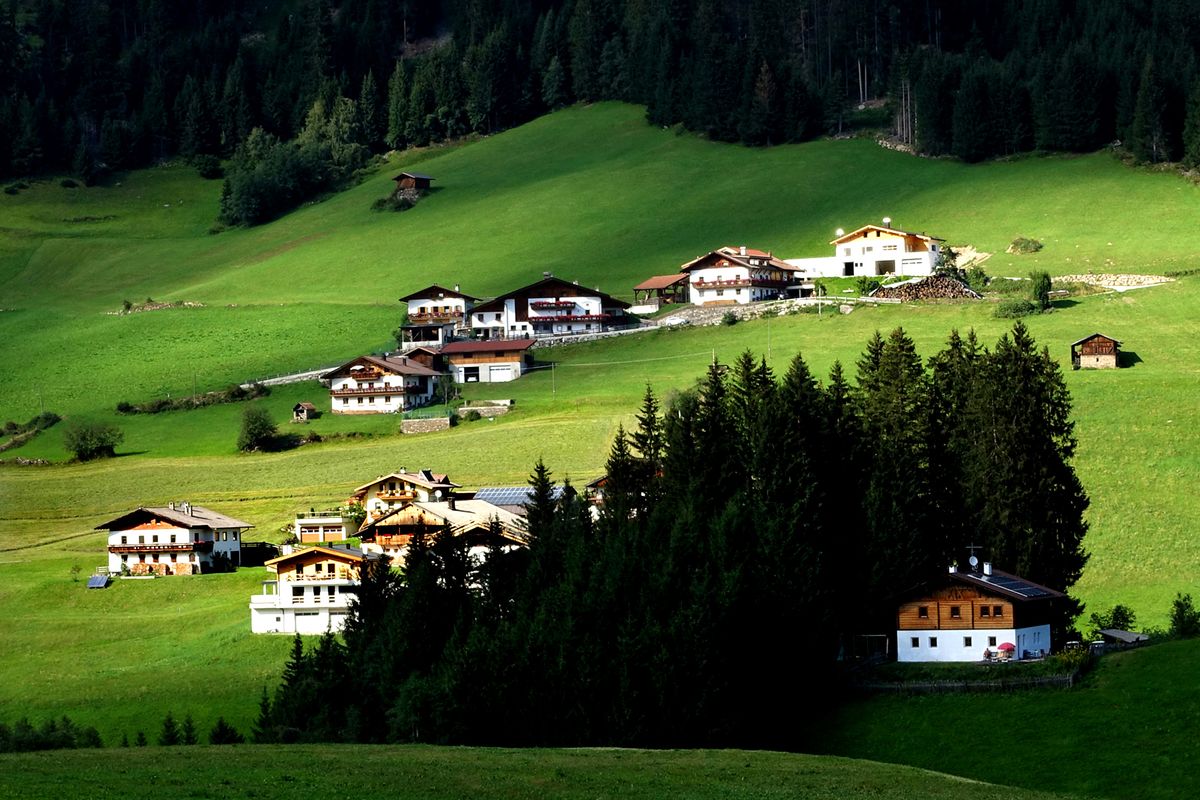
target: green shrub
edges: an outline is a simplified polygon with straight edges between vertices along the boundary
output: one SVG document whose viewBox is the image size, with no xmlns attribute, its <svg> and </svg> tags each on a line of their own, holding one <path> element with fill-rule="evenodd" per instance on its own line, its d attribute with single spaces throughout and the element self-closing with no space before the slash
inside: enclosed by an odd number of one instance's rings
<svg viewBox="0 0 1200 800">
<path fill-rule="evenodd" d="M 730 326 L 737 324 L 739 320 L 738 315 L 733 311 L 731 310 L 724 313 L 721 318 L 721 325 Z"/>
<path fill-rule="evenodd" d="M 77 421 L 68 425 L 64 432 L 64 446 L 80 461 L 87 461 L 115 455 L 115 447 L 123 441 L 123 433 L 114 426 L 99 422 Z"/>
<path fill-rule="evenodd" d="M 866 276 L 862 276 L 856 282 L 856 287 L 859 294 L 867 297 L 873 291 L 881 285 L 879 281 Z"/>
<path fill-rule="evenodd" d="M 234 727 L 227 723 L 223 717 L 219 717 L 217 722 L 209 734 L 209 743 L 212 745 L 218 745 L 239 744 L 244 743 L 245 739 L 243 735 L 239 732 Z"/>
<path fill-rule="evenodd" d="M 244 413 L 241 430 L 237 443 L 238 449 L 243 452 L 273 449 L 278 432 L 275 424 L 271 419 L 268 410 L 260 405 L 254 405 L 247 408 Z"/>
<path fill-rule="evenodd" d="M 1034 239 L 1023 237 L 1018 237 L 1013 240 L 1008 249 L 1008 252 L 1016 254 L 1026 254 L 1035 253 L 1039 251 L 1043 248 L 1043 244 L 1039 241 Z"/>
<path fill-rule="evenodd" d="M 193 165 L 195 166 L 200 177 L 207 180 L 217 179 L 223 177 L 223 171 L 220 160 L 212 155 L 203 154 L 193 157 Z"/>
<path fill-rule="evenodd" d="M 1190 594 L 1177 593 L 1172 605 L 1169 631 L 1172 636 L 1183 638 L 1188 638 L 1200 635 L 1200 612 L 1195 608 Z"/>
<path fill-rule="evenodd" d="M 1052 282 L 1048 273 L 1043 271 L 1034 271 L 1029 274 L 1030 282 L 1030 294 L 1032 302 L 1037 306 L 1039 310 L 1045 310 L 1051 307 L 1049 296 L 1052 286 Z"/>
<path fill-rule="evenodd" d="M 74 180 L 70 178 L 65 178 L 60 181 L 60 187 L 70 189 L 78 188 L 79 184 Z"/>
<path fill-rule="evenodd" d="M 5 194 L 11 195 L 15 195 L 19 193 L 19 188 L 15 185 L 9 185 L 4 188 Z"/>
<path fill-rule="evenodd" d="M 472 409 L 468 411 L 462 416 L 465 421 L 471 422 L 480 420 L 483 416 L 477 411 Z"/>
<path fill-rule="evenodd" d="M 1099 635 L 1099 631 L 1105 629 L 1114 629 L 1128 631 L 1133 631 L 1136 624 L 1136 614 L 1132 609 L 1121 604 L 1117 604 L 1107 611 L 1103 612 L 1093 612 L 1089 618 L 1090 627 L 1089 634 L 1094 638 Z"/>
<path fill-rule="evenodd" d="M 1039 313 L 1038 307 L 1028 300 L 1022 299 L 1014 298 L 1002 301 L 996 306 L 995 315 L 997 318 L 1008 319 L 1014 319 L 1029 315 Z"/>
<path fill-rule="evenodd" d="M 988 279 L 985 271 L 979 266 L 973 266 L 966 273 L 967 283 L 972 289 L 981 295 L 988 286 Z"/>
</svg>

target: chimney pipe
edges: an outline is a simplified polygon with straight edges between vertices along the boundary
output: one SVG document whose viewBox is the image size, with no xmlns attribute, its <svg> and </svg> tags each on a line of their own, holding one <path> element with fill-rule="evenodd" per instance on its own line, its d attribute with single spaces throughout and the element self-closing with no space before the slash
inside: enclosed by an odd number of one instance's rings
<svg viewBox="0 0 1200 800">
<path fill-rule="evenodd" d="M 983 574 L 986 576 L 992 576 L 992 564 L 989 562 L 983 562 Z"/>
<path fill-rule="evenodd" d="M 740 248 L 740 255 L 744 256 L 746 255 L 747 249 L 745 245 L 741 245 Z"/>
<path fill-rule="evenodd" d="M 447 500 L 448 510 L 456 510 L 456 496 L 452 493 L 448 495 Z"/>
<path fill-rule="evenodd" d="M 951 563 L 948 568 L 948 574 L 956 574 L 958 570 L 957 565 Z"/>
</svg>

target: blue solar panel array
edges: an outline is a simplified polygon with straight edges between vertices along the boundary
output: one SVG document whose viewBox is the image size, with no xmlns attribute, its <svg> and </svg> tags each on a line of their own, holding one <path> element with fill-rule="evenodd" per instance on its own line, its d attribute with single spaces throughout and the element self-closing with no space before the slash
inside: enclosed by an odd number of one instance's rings
<svg viewBox="0 0 1200 800">
<path fill-rule="evenodd" d="M 1026 598 L 1048 597 L 1053 595 L 1044 588 L 1013 576 L 991 574 L 993 575 L 974 575 L 977 579 L 996 586 Z"/>
<path fill-rule="evenodd" d="M 524 486 L 516 487 L 487 487 L 479 489 L 475 494 L 475 499 L 484 501 L 501 506 L 519 506 L 529 502 L 532 487 Z M 555 500 L 560 499 L 563 491 L 561 486 L 554 486 L 552 493 Z"/>
<path fill-rule="evenodd" d="M 92 589 L 103 589 L 108 586 L 110 578 L 104 575 L 97 575 L 89 577 L 87 584 L 87 588 Z"/>
</svg>

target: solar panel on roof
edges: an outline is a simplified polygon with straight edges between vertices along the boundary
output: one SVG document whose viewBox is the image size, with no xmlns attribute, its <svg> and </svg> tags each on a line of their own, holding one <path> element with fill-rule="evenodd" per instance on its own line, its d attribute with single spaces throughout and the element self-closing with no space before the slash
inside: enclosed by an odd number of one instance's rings
<svg viewBox="0 0 1200 800">
<path fill-rule="evenodd" d="M 520 506 L 530 501 L 531 487 L 487 487 L 479 489 L 475 494 L 475 499 L 485 501 L 494 505 L 505 506 Z M 552 496 L 556 501 L 562 496 L 562 487 L 556 485 L 552 490 Z"/>
<path fill-rule="evenodd" d="M 109 582 L 109 576 L 100 575 L 90 576 L 87 583 L 87 588 L 92 589 L 103 589 L 107 587 Z"/>
<path fill-rule="evenodd" d="M 991 575 L 980 577 L 984 581 L 995 585 L 1026 598 L 1047 596 L 1050 594 L 1042 588 L 1015 577 Z"/>
</svg>

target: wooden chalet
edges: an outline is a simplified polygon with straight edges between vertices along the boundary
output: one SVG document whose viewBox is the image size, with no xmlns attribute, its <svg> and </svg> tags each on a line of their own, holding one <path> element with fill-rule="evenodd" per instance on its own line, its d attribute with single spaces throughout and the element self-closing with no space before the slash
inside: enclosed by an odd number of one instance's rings
<svg viewBox="0 0 1200 800">
<path fill-rule="evenodd" d="M 402 466 L 399 471 L 381 476 L 355 489 L 348 502 L 352 504 L 361 504 L 366 512 L 364 526 L 377 518 L 410 502 L 440 501 L 452 497 L 460 485 L 450 480 L 446 474 L 433 473 L 426 468 L 415 472 L 407 472 Z"/>
<path fill-rule="evenodd" d="M 400 355 L 360 356 L 323 375 L 322 380 L 329 382 L 332 409 L 335 414 L 389 413 L 399 412 L 426 404 L 433 399 L 437 378 L 444 374 L 419 361 Z"/>
<path fill-rule="evenodd" d="M 983 563 L 981 568 L 962 571 L 952 566 L 942 581 L 900 604 L 897 615 L 897 658 L 903 662 L 943 661 L 948 662 L 980 661 L 986 651 L 991 654 L 1010 653 L 1017 659 L 1040 656 L 1051 651 L 1050 629 L 1055 603 L 1065 597 L 1062 593 L 1019 577 L 993 569 L 990 563 Z"/>
<path fill-rule="evenodd" d="M 402 562 L 408 547 L 415 535 L 432 537 L 446 533 L 455 537 L 463 537 L 470 552 L 474 555 L 482 557 L 494 547 L 505 549 L 526 545 L 526 539 L 520 516 L 483 500 L 459 500 L 452 496 L 445 501 L 435 502 L 414 501 L 405 503 L 364 524 L 358 534 L 365 550 L 381 553 Z"/>
<path fill-rule="evenodd" d="M 293 421 L 306 421 L 318 417 L 320 413 L 316 406 L 312 403 L 307 401 L 301 401 L 293 406 Z"/>
<path fill-rule="evenodd" d="M 799 288 L 794 279 L 796 268 L 786 262 L 774 257 L 772 253 L 743 246 L 734 247 L 724 246 L 681 265 L 680 272 L 688 277 L 690 301 L 695 305 L 731 305 L 783 298 L 790 292 L 798 296 Z"/>
<path fill-rule="evenodd" d="M 630 304 L 598 290 L 589 289 L 575 282 L 559 279 L 547 273 L 543 279 L 474 307 L 470 314 L 470 327 L 475 338 L 495 339 L 597 332 L 625 327 L 633 322 L 627 313 Z"/>
<path fill-rule="evenodd" d="M 431 188 L 431 183 L 435 178 L 425 174 L 409 172 L 402 172 L 392 178 L 396 185 L 396 193 L 406 189 L 413 189 L 421 191 L 425 191 Z"/>
<path fill-rule="evenodd" d="M 635 303 L 649 305 L 662 305 L 688 302 L 689 289 L 688 276 L 685 272 L 669 275 L 661 275 L 652 277 L 634 287 Z"/>
<path fill-rule="evenodd" d="M 172 502 L 164 507 L 140 507 L 119 517 L 97 526 L 96 530 L 108 530 L 108 569 L 111 574 L 126 573 L 134 575 L 191 575 L 218 569 L 224 564 L 235 567 L 241 562 L 241 534 L 252 525 L 204 507 L 185 502 Z"/>
<path fill-rule="evenodd" d="M 1121 342 L 1100 333 L 1094 333 L 1072 343 L 1071 348 L 1071 361 L 1074 369 L 1103 369 L 1119 367 Z"/>
<path fill-rule="evenodd" d="M 276 575 L 276 579 L 263 581 L 261 594 L 250 597 L 251 628 L 253 633 L 275 633 L 319 635 L 327 631 L 341 631 L 348 616 L 351 604 L 356 597 L 364 569 L 370 563 L 379 561 L 381 555 L 346 546 L 317 546 L 297 550 L 266 561 L 264 566 Z"/>
</svg>

